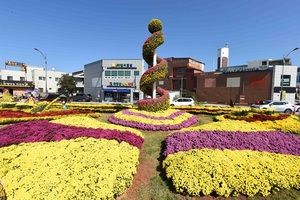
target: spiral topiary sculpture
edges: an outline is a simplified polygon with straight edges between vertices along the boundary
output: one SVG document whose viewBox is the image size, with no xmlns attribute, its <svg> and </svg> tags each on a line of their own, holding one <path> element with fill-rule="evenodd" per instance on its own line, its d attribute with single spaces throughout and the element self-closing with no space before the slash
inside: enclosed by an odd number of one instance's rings
<svg viewBox="0 0 300 200">
<path fill-rule="evenodd" d="M 162 30 L 162 24 L 160 20 L 156 19 L 152 19 L 149 23 L 148 28 L 149 31 L 152 35 L 144 42 L 143 49 L 143 57 L 146 62 L 149 66 L 149 68 L 142 76 L 140 82 L 140 88 L 146 95 L 152 96 L 153 89 L 153 83 L 156 81 L 165 77 L 168 71 L 167 61 L 157 56 L 156 59 L 157 65 L 153 66 L 155 51 L 157 47 L 164 43 L 164 36 Z M 157 87 L 157 93 L 161 96 L 157 98 L 138 100 L 138 109 L 153 112 L 161 110 L 167 110 L 169 107 L 169 93 L 161 87 Z"/>
</svg>

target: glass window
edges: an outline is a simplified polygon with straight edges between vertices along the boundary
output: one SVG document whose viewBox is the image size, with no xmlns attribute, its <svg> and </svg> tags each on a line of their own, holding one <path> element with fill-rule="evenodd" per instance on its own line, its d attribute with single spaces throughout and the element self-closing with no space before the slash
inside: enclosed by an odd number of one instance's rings
<svg viewBox="0 0 300 200">
<path fill-rule="evenodd" d="M 125 76 L 131 76 L 131 71 L 125 71 Z"/>
<path fill-rule="evenodd" d="M 105 71 L 105 76 L 111 76 L 111 71 Z"/>
<path fill-rule="evenodd" d="M 283 75 L 283 78 L 281 75 L 282 82 L 282 86 L 290 86 L 291 79 L 291 75 Z"/>
<path fill-rule="evenodd" d="M 118 76 L 124 76 L 124 71 L 118 71 Z"/>
<path fill-rule="evenodd" d="M 139 76 L 139 71 L 134 71 L 134 76 Z"/>
<path fill-rule="evenodd" d="M 117 76 L 117 71 L 111 71 L 111 76 Z"/>
<path fill-rule="evenodd" d="M 20 77 L 20 81 L 25 81 L 25 77 Z"/>
<path fill-rule="evenodd" d="M 7 80 L 13 80 L 13 76 L 7 76 Z"/>
</svg>

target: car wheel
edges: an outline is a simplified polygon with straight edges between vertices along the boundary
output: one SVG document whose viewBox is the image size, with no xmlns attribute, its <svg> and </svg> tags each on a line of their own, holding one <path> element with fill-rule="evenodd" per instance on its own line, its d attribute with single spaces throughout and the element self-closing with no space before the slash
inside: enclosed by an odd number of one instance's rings
<svg viewBox="0 0 300 200">
<path fill-rule="evenodd" d="M 292 110 L 288 109 L 283 112 L 287 114 L 292 114 L 294 112 Z"/>
<path fill-rule="evenodd" d="M 297 110 L 297 112 L 300 112 L 300 106 Z"/>
<path fill-rule="evenodd" d="M 169 104 L 172 106 L 174 106 L 174 104 Z"/>
</svg>

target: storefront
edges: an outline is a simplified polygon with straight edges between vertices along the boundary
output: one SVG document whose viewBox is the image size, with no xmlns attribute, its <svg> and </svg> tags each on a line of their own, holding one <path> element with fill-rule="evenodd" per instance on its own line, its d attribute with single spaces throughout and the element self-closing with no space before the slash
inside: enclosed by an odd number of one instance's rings
<svg viewBox="0 0 300 200">
<path fill-rule="evenodd" d="M 130 100 L 130 89 L 117 88 L 111 89 L 113 88 L 105 88 L 101 91 L 103 91 L 104 98 L 104 102 L 119 102 L 128 103 Z"/>
<path fill-rule="evenodd" d="M 7 92 L 11 94 L 11 95 L 15 97 L 19 97 L 25 94 L 26 92 L 26 90 L 30 90 L 34 89 L 34 83 L 31 81 L 16 81 L 4 80 L 0 80 L 0 95 L 1 97 L 3 93 Z"/>
</svg>

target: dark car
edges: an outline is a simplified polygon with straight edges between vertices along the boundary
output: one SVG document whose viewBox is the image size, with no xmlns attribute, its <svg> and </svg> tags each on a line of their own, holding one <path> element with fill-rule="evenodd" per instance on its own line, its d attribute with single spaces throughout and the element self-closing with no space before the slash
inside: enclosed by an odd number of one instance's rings
<svg viewBox="0 0 300 200">
<path fill-rule="evenodd" d="M 57 94 L 49 94 L 48 96 L 44 98 L 40 98 L 39 101 L 45 101 L 50 102 L 59 97 L 61 95 Z"/>
<path fill-rule="evenodd" d="M 90 102 L 92 100 L 92 96 L 89 94 L 81 93 L 77 93 L 77 94 L 71 97 L 70 101 L 74 101 L 85 102 Z"/>
</svg>

